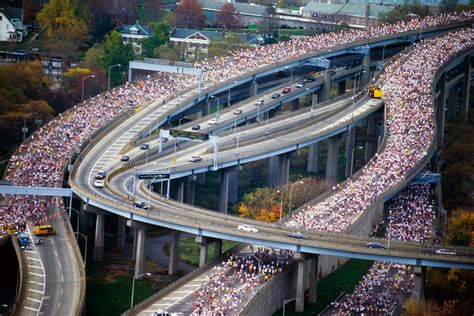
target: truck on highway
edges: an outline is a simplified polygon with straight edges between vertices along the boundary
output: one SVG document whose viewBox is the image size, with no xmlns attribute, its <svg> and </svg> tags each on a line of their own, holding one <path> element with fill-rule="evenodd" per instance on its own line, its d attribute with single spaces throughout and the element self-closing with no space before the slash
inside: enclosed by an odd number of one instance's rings
<svg viewBox="0 0 474 316">
<path fill-rule="evenodd" d="M 56 233 L 54 228 L 50 225 L 42 225 L 34 227 L 33 232 L 36 236 L 53 235 Z"/>
<path fill-rule="evenodd" d="M 30 242 L 30 236 L 28 234 L 24 233 L 22 233 L 21 235 L 20 233 L 19 240 L 20 246 L 23 248 L 29 246 Z"/>
</svg>

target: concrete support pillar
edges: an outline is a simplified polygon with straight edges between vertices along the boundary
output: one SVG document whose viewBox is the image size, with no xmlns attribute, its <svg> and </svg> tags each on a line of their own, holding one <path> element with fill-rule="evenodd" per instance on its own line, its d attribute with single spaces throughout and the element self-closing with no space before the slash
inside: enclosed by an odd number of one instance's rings
<svg viewBox="0 0 474 316">
<path fill-rule="evenodd" d="M 195 240 L 200 246 L 200 254 L 199 267 L 200 267 L 204 266 L 207 262 L 208 252 L 208 245 L 207 238 L 202 236 L 196 236 Z"/>
<path fill-rule="evenodd" d="M 141 228 L 136 228 L 137 232 L 137 245 L 136 250 L 135 271 L 135 276 L 142 274 L 143 274 L 144 268 L 145 258 L 146 260 L 145 253 L 146 231 L 145 227 L 139 227 Z"/>
<path fill-rule="evenodd" d="M 330 72 L 331 71 L 326 70 L 323 75 L 324 81 L 324 83 L 320 93 L 321 93 L 321 96 L 320 101 L 322 102 L 328 100 L 330 97 L 332 80 L 332 76 Z"/>
<path fill-rule="evenodd" d="M 88 214 L 86 210 L 88 205 L 81 201 L 80 215 L 79 216 L 80 218 L 79 229 L 82 234 L 87 234 L 88 220 Z"/>
<path fill-rule="evenodd" d="M 278 156 L 273 156 L 269 158 L 269 166 L 268 181 L 268 185 L 272 187 L 277 187 L 279 184 L 279 179 L 280 161 L 280 157 Z"/>
<path fill-rule="evenodd" d="M 103 260 L 104 242 L 104 232 L 105 214 L 97 213 L 96 218 L 95 240 L 94 241 L 94 251 L 93 255 L 94 261 L 98 262 L 102 262 Z"/>
<path fill-rule="evenodd" d="M 292 100 L 291 103 L 291 111 L 297 111 L 299 107 L 299 99 L 294 99 L 296 100 Z"/>
<path fill-rule="evenodd" d="M 454 121 L 456 118 L 456 111 L 458 92 L 458 88 L 456 87 L 452 87 L 449 91 L 448 102 L 448 106 L 447 117 L 449 121 Z"/>
<path fill-rule="evenodd" d="M 238 199 L 238 178 L 239 172 L 237 171 L 233 171 L 235 172 L 230 172 L 229 176 L 228 193 L 228 202 L 232 204 L 237 203 Z"/>
<path fill-rule="evenodd" d="M 344 94 L 346 89 L 346 81 L 344 80 L 342 80 L 338 82 L 337 95 L 340 96 Z"/>
<path fill-rule="evenodd" d="M 279 186 L 288 184 L 289 176 L 289 172 L 290 162 L 289 153 L 284 153 L 286 154 L 281 154 L 280 163 Z"/>
<path fill-rule="evenodd" d="M 311 103 L 311 107 L 312 109 L 316 109 L 316 108 L 318 101 L 318 93 L 313 93 L 312 96 Z"/>
<path fill-rule="evenodd" d="M 202 115 L 203 117 L 209 115 L 210 113 L 211 104 L 210 99 L 206 99 L 202 109 Z"/>
<path fill-rule="evenodd" d="M 306 269 L 306 259 L 304 254 L 300 253 L 295 253 L 295 259 L 298 260 L 298 266 L 297 279 L 296 292 L 295 311 L 298 312 L 303 312 L 304 310 L 304 295 L 305 291 Z"/>
<path fill-rule="evenodd" d="M 203 185 L 205 184 L 205 173 L 200 173 L 196 175 L 196 180 L 198 184 Z"/>
<path fill-rule="evenodd" d="M 317 143 L 312 144 L 309 146 L 307 172 L 313 172 L 317 173 L 319 170 L 319 154 L 320 146 L 319 142 Z"/>
<path fill-rule="evenodd" d="M 421 266 L 420 283 L 419 294 L 418 301 L 419 305 L 424 303 L 423 302 L 425 301 L 426 285 L 426 281 L 427 267 L 425 266 Z"/>
<path fill-rule="evenodd" d="M 309 274 L 309 295 L 308 300 L 310 304 L 313 304 L 317 302 L 317 293 L 318 271 L 318 255 L 315 255 L 314 257 L 310 259 L 309 264 L 310 273 Z"/>
<path fill-rule="evenodd" d="M 194 175 L 190 176 L 189 176 L 187 180 L 187 186 L 186 203 L 189 204 L 194 205 L 195 191 L 196 176 Z"/>
<path fill-rule="evenodd" d="M 356 130 L 356 126 L 352 126 L 354 127 L 349 128 L 346 141 L 345 150 L 346 164 L 346 168 L 345 172 L 346 178 L 348 178 L 352 176 L 354 170 L 355 160 L 355 150 Z"/>
<path fill-rule="evenodd" d="M 369 84 L 371 79 L 371 74 L 370 70 L 371 62 L 370 56 L 365 56 L 363 60 L 362 67 L 361 79 L 360 83 L 360 87 L 362 88 Z"/>
<path fill-rule="evenodd" d="M 217 239 L 214 243 L 215 245 L 215 249 L 214 258 L 218 258 L 221 255 L 222 251 L 222 241 L 221 239 Z"/>
<path fill-rule="evenodd" d="M 177 182 L 177 187 L 176 200 L 180 202 L 183 202 L 184 200 L 184 180 L 182 179 L 178 179 Z"/>
<path fill-rule="evenodd" d="M 250 83 L 249 92 L 250 97 L 257 95 L 258 88 L 258 84 L 257 84 L 255 76 L 254 75 L 252 82 Z"/>
<path fill-rule="evenodd" d="M 461 96 L 461 118 L 463 122 L 467 122 L 468 116 L 469 101 L 470 91 L 470 81 L 471 65 L 469 57 L 465 62 L 464 73 L 464 77 L 462 85 Z"/>
<path fill-rule="evenodd" d="M 328 186 L 332 186 L 337 184 L 338 166 L 339 141 L 339 137 L 337 135 L 328 139 L 328 151 L 326 169 L 326 177 L 325 181 Z"/>
<path fill-rule="evenodd" d="M 122 250 L 125 248 L 126 222 L 126 218 L 122 217 L 123 216 L 118 216 L 117 231 L 117 237 L 116 246 L 117 248 Z"/>
<path fill-rule="evenodd" d="M 445 76 L 441 77 L 440 93 L 438 97 L 437 108 L 437 129 L 438 127 L 437 135 L 438 141 L 438 147 L 442 146 L 444 137 L 445 116 L 446 96 L 446 81 L 444 77 Z"/>
<path fill-rule="evenodd" d="M 367 135 L 374 135 L 376 132 L 376 120 L 374 115 L 372 115 L 368 117 L 367 122 Z M 376 150 L 376 143 L 374 142 L 366 142 L 366 146 L 365 161 L 367 161 L 375 154 Z"/>
<path fill-rule="evenodd" d="M 170 254 L 169 261 L 169 266 L 168 273 L 169 275 L 173 275 L 178 271 L 179 263 L 179 258 L 180 236 L 180 232 L 175 230 L 173 230 L 171 234 Z"/>
<path fill-rule="evenodd" d="M 223 170 L 221 176 L 220 196 L 219 199 L 219 209 L 218 207 L 219 212 L 221 212 L 225 214 L 227 214 L 228 205 L 228 201 L 229 181 L 229 176 L 230 172 L 226 170 Z"/>
<path fill-rule="evenodd" d="M 133 232 L 133 238 L 132 255 L 132 261 L 135 261 L 136 259 L 137 246 L 138 236 L 138 230 L 134 228 L 131 228 L 131 229 Z"/>
</svg>

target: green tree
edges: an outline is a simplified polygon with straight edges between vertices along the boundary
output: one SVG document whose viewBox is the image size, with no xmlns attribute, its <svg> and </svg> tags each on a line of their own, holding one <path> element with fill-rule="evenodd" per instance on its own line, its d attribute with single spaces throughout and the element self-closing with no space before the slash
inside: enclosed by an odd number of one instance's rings
<svg viewBox="0 0 474 316">
<path fill-rule="evenodd" d="M 220 57 L 228 55 L 232 52 L 244 48 L 248 48 L 249 44 L 244 40 L 240 37 L 239 33 L 229 32 L 225 34 L 224 39 L 219 39 L 211 40 L 208 49 L 208 57 Z"/>
<path fill-rule="evenodd" d="M 110 78 L 111 76 L 111 83 L 114 85 L 120 85 L 123 81 L 123 77 L 122 73 L 124 69 L 128 69 L 129 62 L 134 59 L 134 54 L 132 45 L 130 43 L 124 44 L 119 33 L 115 30 L 106 35 L 103 45 L 103 55 L 100 59 L 100 64 L 105 71 L 108 71 L 109 67 L 118 64 L 122 67 L 115 67 L 111 69 Z"/>
<path fill-rule="evenodd" d="M 160 46 L 169 43 L 170 33 L 171 26 L 165 22 L 161 22 L 157 23 L 152 23 L 151 26 L 155 33 L 151 36 L 142 40 L 141 39 L 142 53 L 143 57 L 148 57 L 152 58 L 155 57 L 155 49 Z"/>
<path fill-rule="evenodd" d="M 104 52 L 103 45 L 101 44 L 95 44 L 90 48 L 88 49 L 84 57 L 83 63 L 84 67 L 94 69 L 101 68 L 101 61 L 104 56 Z"/>
<path fill-rule="evenodd" d="M 168 43 L 155 48 L 154 54 L 156 58 L 164 59 L 172 61 L 179 61 L 179 55 L 174 46 Z"/>
</svg>

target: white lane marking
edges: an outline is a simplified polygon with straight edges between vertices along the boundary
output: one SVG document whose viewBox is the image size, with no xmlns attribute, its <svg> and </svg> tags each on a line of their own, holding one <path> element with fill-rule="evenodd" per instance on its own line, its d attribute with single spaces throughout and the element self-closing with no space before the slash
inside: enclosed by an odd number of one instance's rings
<svg viewBox="0 0 474 316">
<path fill-rule="evenodd" d="M 57 251 L 55 250 L 54 252 L 56 257 L 58 257 Z"/>
<path fill-rule="evenodd" d="M 62 266 L 60 262 L 58 260 L 58 264 L 61 270 L 62 270 Z"/>
<path fill-rule="evenodd" d="M 37 282 L 33 281 L 30 280 L 29 282 L 34 284 L 38 284 L 39 285 L 44 286 L 44 283 Z"/>
<path fill-rule="evenodd" d="M 43 277 L 44 282 L 46 282 L 45 273 L 44 265 L 43 264 L 42 260 L 37 259 L 35 260 L 39 261 L 42 269 Z M 38 306 L 38 311 L 41 310 L 43 303 L 44 297 L 44 293 L 42 298 L 41 299 L 39 308 Z M 45 288 L 45 283 L 33 282 L 35 281 L 30 281 L 31 283 L 41 285 L 43 286 L 43 291 Z M 31 235 L 29 226 L 27 224 L 26 231 Z M 35 251 L 37 252 L 37 249 L 35 244 L 33 243 L 32 245 Z M 38 252 L 38 257 L 41 258 Z"/>
<path fill-rule="evenodd" d="M 37 312 L 39 312 L 40 309 L 36 309 L 31 307 L 25 306 L 23 307 L 26 309 L 31 310 Z"/>
<path fill-rule="evenodd" d="M 51 239 L 52 244 L 54 245 L 54 239 Z"/>
<path fill-rule="evenodd" d="M 45 275 L 36 273 L 30 272 L 29 273 L 29 274 L 41 277 L 45 278 L 44 277 L 44 276 Z"/>
<path fill-rule="evenodd" d="M 41 291 L 29 288 L 28 290 L 36 293 L 44 294 L 44 291 Z"/>
<path fill-rule="evenodd" d="M 61 295 L 63 295 L 64 289 L 65 288 L 61 288 Z"/>
<path fill-rule="evenodd" d="M 59 302 L 58 307 L 59 310 L 61 306 L 61 302 Z"/>
<path fill-rule="evenodd" d="M 41 262 L 41 260 L 39 259 L 28 257 L 26 257 L 27 259 Z"/>
<path fill-rule="evenodd" d="M 186 294 L 194 292 L 195 291 L 191 291 L 187 290 L 189 291 L 175 291 L 172 293 L 177 293 L 184 294 L 182 293 Z"/>
<path fill-rule="evenodd" d="M 31 253 L 37 254 L 36 253 L 36 252 L 31 250 L 24 250 L 24 252 Z"/>
<path fill-rule="evenodd" d="M 28 265 L 29 267 L 39 269 L 43 269 L 39 266 L 31 265 Z"/>
<path fill-rule="evenodd" d="M 61 275 L 61 282 L 64 283 L 64 275 Z"/>
<path fill-rule="evenodd" d="M 28 297 L 26 298 L 29 300 L 34 301 L 39 303 L 43 303 L 41 302 L 43 301 L 35 299 Z"/>
</svg>

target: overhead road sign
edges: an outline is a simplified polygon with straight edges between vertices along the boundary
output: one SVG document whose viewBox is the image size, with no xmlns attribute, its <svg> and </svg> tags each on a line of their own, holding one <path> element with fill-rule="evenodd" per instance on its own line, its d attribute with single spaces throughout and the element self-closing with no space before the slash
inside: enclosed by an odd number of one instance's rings
<svg viewBox="0 0 474 316">
<path fill-rule="evenodd" d="M 165 173 L 159 173 L 153 172 L 155 173 L 138 173 L 138 178 L 141 180 L 152 180 L 169 179 L 170 177 L 170 176 L 169 172 Z"/>
<path fill-rule="evenodd" d="M 37 187 L 14 186 L 6 185 L 0 185 L 0 193 L 6 194 L 19 195 L 23 195 L 46 196 L 56 196 L 71 197 L 72 193 L 71 189 L 61 188 Z"/>
<path fill-rule="evenodd" d="M 327 58 L 321 57 L 312 57 L 314 58 L 310 58 L 304 61 L 304 64 L 308 65 L 315 66 L 327 69 L 329 69 L 331 65 L 331 63 Z"/>
<path fill-rule="evenodd" d="M 170 129 L 170 136 L 171 136 L 175 138 L 179 138 L 189 140 L 193 140 L 208 141 L 209 139 L 209 134 L 196 132 L 186 131 L 174 129 Z"/>
</svg>

